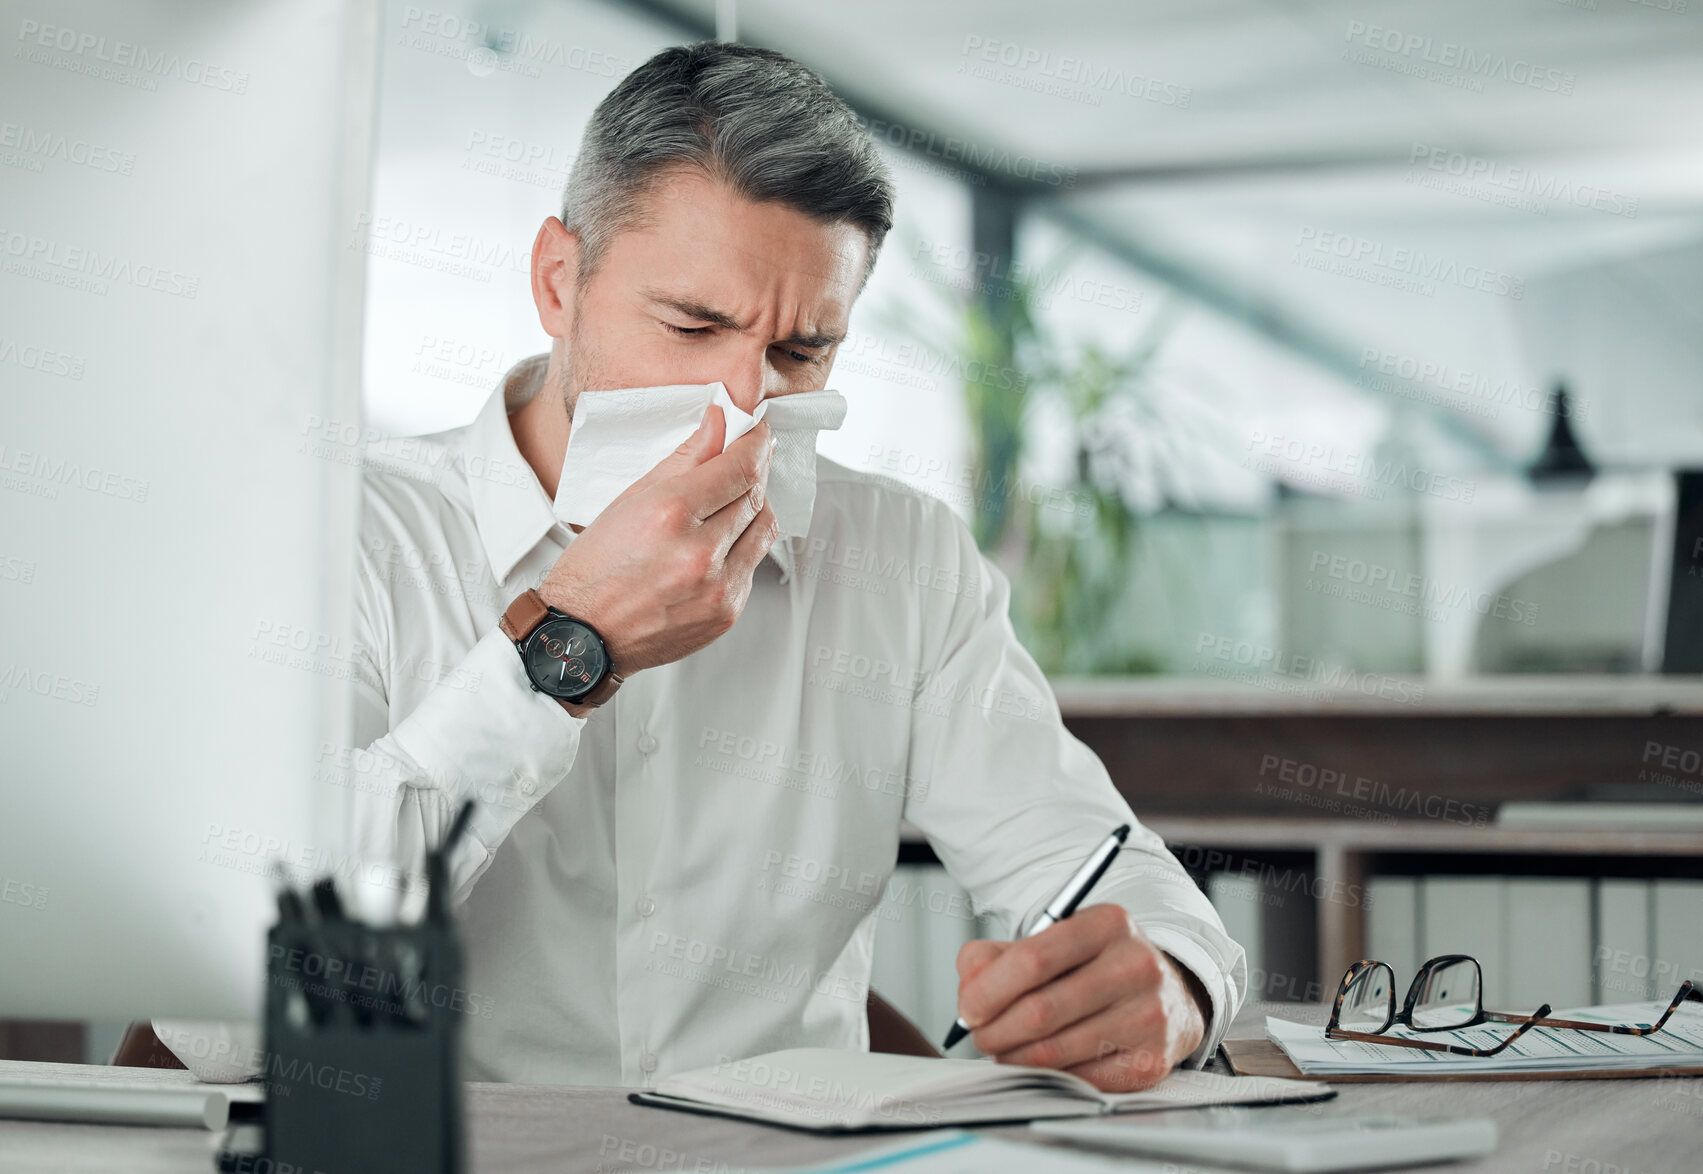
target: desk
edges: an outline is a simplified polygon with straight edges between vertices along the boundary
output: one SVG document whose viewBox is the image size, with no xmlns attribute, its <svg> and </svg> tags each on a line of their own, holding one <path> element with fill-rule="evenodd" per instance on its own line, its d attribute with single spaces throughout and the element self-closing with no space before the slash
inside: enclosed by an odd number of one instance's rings
<svg viewBox="0 0 1703 1174">
<path fill-rule="evenodd" d="M 1580 1174 L 1666 1174 L 1703 1168 L 1703 1077 L 1694 1079 L 1338 1085 L 1338 1098 L 1315 1108 L 1329 1114 L 1380 1112 L 1492 1116 L 1503 1132 L 1499 1151 L 1483 1162 L 1427 1170 Z M 480 1174 L 612 1174 L 616 1171 L 700 1171 L 718 1174 L 844 1157 L 893 1139 L 891 1134 L 828 1138 L 731 1120 L 638 1107 L 627 1102 L 625 1089 L 471 1084 L 468 1100 L 472 1169 Z M 0 1121 L 0 1169 L 7 1174 L 34 1174 L 38 1171 L 124 1171 L 128 1174 L 208 1174 L 216 1137 L 201 1131 Z M 1231 1033 L 1240 1036 L 1261 1034 L 1267 1011 L 1323 1023 L 1324 1008 L 1265 1004 L 1246 1008 Z M 1012 1139 L 1030 1137 L 1025 1125 L 989 1130 Z M 136 1072 L 146 1078 L 181 1081 L 185 1074 Z"/>
</svg>

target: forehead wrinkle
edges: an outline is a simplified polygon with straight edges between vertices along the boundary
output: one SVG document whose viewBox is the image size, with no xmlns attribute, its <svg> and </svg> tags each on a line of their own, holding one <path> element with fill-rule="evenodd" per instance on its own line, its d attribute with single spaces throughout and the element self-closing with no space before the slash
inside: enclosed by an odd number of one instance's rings
<svg viewBox="0 0 1703 1174">
<path fill-rule="evenodd" d="M 801 277 L 815 281 L 826 289 L 842 278 L 845 267 L 853 259 L 846 256 L 845 247 L 838 245 L 803 250 L 804 256 L 786 258 L 789 262 L 783 266 L 772 254 L 773 250 L 760 250 L 744 240 L 735 240 L 731 247 L 746 260 L 766 271 L 785 272 L 795 279 Z"/>
</svg>

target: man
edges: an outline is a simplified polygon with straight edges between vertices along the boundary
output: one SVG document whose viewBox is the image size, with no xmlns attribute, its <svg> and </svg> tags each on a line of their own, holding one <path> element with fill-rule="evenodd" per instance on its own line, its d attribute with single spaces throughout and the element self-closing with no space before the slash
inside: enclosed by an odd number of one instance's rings
<svg viewBox="0 0 1703 1174">
<path fill-rule="evenodd" d="M 726 447 L 724 415 L 713 406 L 691 438 L 581 531 L 559 523 L 552 508 L 580 392 L 721 381 L 738 408 L 825 386 L 854 302 L 891 222 L 891 184 L 868 136 L 818 76 L 776 53 L 729 44 L 668 49 L 625 78 L 592 116 L 559 219 L 546 220 L 534 244 L 531 287 L 551 351 L 517 365 L 471 425 L 421 442 L 431 479 L 369 470 L 363 516 L 358 645 L 369 653 L 357 684 L 360 763 L 348 795 L 359 850 L 413 868 L 467 795 L 481 800 L 452 872 L 467 949 L 468 1075 L 488 1079 L 634 1085 L 722 1059 L 793 1046 L 868 1047 L 865 1004 L 881 892 L 893 869 L 902 818 L 918 826 L 979 911 L 1018 936 L 1111 827 L 1134 819 L 1094 756 L 1064 730 L 1045 679 L 1012 635 L 1006 584 L 944 504 L 819 459 L 814 515 L 803 538 L 777 544 L 775 514 L 764 498 L 772 433 L 762 423 Z M 1207 1058 L 1244 995 L 1244 954 L 1156 836 L 1137 824 L 1122 855 L 1076 915 L 1025 941 L 971 941 L 959 955 L 960 1007 L 977 1047 L 1003 1061 L 1064 1068 L 1112 1091 L 1150 1086 L 1178 1063 Z M 545 605 L 574 619 L 597 690 L 571 702 L 540 692 L 516 645 L 546 620 Z M 871 580 L 823 571 L 850 558 L 877 568 Z M 407 566 L 453 568 L 457 582 L 422 581 Z"/>
</svg>

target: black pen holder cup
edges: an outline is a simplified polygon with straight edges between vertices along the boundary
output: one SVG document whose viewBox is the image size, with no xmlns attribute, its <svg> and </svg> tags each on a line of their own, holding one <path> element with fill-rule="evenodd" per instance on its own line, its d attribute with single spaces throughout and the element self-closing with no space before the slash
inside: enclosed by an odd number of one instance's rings
<svg viewBox="0 0 1703 1174">
<path fill-rule="evenodd" d="M 475 1010 L 462 988 L 462 952 L 452 921 L 427 919 L 416 925 L 376 928 L 351 920 L 280 923 L 269 932 L 265 1021 L 265 1071 L 264 1150 L 268 1174 L 460 1174 L 465 1168 L 463 1094 L 460 1076 L 461 1017 Z"/>
</svg>

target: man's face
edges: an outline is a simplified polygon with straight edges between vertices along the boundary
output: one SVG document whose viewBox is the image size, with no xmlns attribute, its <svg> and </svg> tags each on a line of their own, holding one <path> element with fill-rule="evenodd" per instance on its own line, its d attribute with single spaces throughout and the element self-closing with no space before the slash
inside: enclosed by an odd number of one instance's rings
<svg viewBox="0 0 1703 1174">
<path fill-rule="evenodd" d="M 868 241 L 854 224 L 825 224 L 779 204 L 750 202 L 692 169 L 666 176 L 650 197 L 645 223 L 614 235 L 599 265 L 583 285 L 577 282 L 578 240 L 553 219 L 545 224 L 534 252 L 534 291 L 544 329 L 567 344 L 565 375 L 568 409 L 580 390 L 723 382 L 735 404 L 749 413 L 766 397 L 823 389 L 868 261 Z"/>
</svg>

